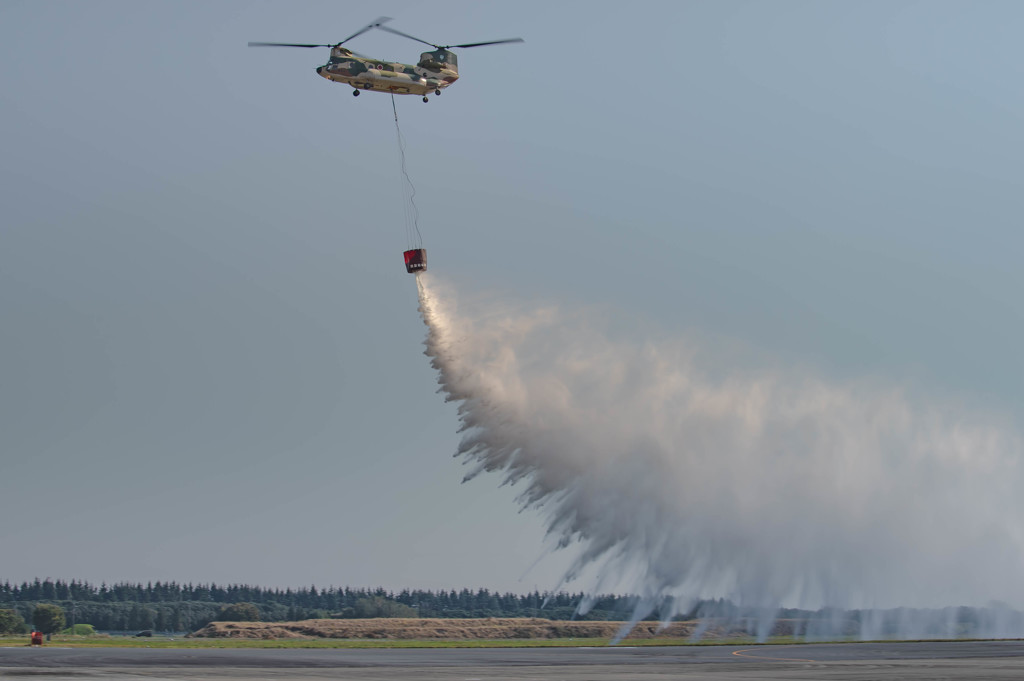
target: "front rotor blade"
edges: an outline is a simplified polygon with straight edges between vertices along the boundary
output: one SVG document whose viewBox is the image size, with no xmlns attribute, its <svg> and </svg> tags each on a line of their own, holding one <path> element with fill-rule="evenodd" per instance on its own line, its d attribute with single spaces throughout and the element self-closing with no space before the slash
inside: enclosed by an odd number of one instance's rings
<svg viewBox="0 0 1024 681">
<path fill-rule="evenodd" d="M 391 18 L 382 16 L 350 36 L 336 44 L 341 45 L 358 36 L 374 28 L 383 28 L 382 24 L 391 20 Z"/>
<path fill-rule="evenodd" d="M 410 35 L 392 28 L 384 26 L 378 26 L 381 30 L 414 40 L 415 41 L 440 49 L 440 46 L 423 40 Z"/>
<path fill-rule="evenodd" d="M 261 46 L 283 46 L 307 48 L 322 47 L 330 47 L 333 45 L 319 44 L 297 44 L 287 43 L 265 42 L 248 42 L 248 47 Z"/>
<path fill-rule="evenodd" d="M 508 39 L 493 41 L 474 43 L 469 44 L 451 45 L 445 47 L 465 48 L 477 46 L 481 46 L 498 44 L 509 43 L 520 43 L 525 41 L 521 38 L 514 38 L 512 39 Z"/>
</svg>

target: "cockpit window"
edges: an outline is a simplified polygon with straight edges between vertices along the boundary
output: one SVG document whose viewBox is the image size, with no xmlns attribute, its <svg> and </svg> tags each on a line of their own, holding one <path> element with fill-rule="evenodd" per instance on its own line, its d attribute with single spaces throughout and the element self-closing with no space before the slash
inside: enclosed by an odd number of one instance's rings
<svg viewBox="0 0 1024 681">
<path fill-rule="evenodd" d="M 454 53 L 446 50 L 439 50 L 431 52 L 421 53 L 420 64 L 425 65 L 429 64 L 436 68 L 442 68 L 448 66 L 453 68 L 457 68 L 457 58 Z"/>
</svg>

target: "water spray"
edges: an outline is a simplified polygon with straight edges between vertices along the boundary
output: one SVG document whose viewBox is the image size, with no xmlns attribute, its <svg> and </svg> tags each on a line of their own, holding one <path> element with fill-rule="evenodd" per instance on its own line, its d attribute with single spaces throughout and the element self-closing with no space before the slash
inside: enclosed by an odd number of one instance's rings
<svg viewBox="0 0 1024 681">
<path fill-rule="evenodd" d="M 1020 438 L 996 420 L 874 382 L 834 383 L 797 370 L 745 373 L 725 367 L 710 353 L 685 340 L 634 343 L 611 340 L 584 316 L 547 308 L 527 311 L 456 309 L 426 273 L 417 276 L 421 314 L 428 328 L 426 350 L 446 399 L 457 403 L 462 437 L 457 453 L 468 467 L 467 480 L 488 472 L 517 487 L 522 507 L 539 509 L 557 546 L 579 545 L 579 553 L 558 589 L 572 581 L 589 593 L 628 593 L 639 597 L 630 618 L 634 623 L 655 613 L 664 621 L 696 611 L 707 627 L 740 620 L 762 640 L 772 632 L 781 608 L 821 609 L 822 615 L 796 633 L 810 638 L 848 634 L 851 620 L 828 613 L 858 611 L 855 634 L 870 638 L 894 630 L 901 636 L 935 631 L 954 636 L 958 620 L 940 607 L 984 605 L 995 599 L 1019 608 L 1024 602 L 1024 537 Z M 990 635 L 1024 634 L 1020 616 L 992 619 Z"/>
</svg>

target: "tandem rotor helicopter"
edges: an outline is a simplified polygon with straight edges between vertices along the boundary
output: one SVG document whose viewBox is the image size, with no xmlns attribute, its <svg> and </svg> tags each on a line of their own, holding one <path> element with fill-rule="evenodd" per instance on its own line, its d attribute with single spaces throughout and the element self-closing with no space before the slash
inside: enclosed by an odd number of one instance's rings
<svg viewBox="0 0 1024 681">
<path fill-rule="evenodd" d="M 353 88 L 353 95 L 358 96 L 362 90 L 385 92 L 395 94 L 420 94 L 427 103 L 430 91 L 436 95 L 459 79 L 457 55 L 449 49 L 524 42 L 522 38 L 518 38 L 445 46 L 437 45 L 383 25 L 392 19 L 388 17 L 381 17 L 336 44 L 304 44 L 265 42 L 249 42 L 248 47 L 276 46 L 309 48 L 330 47 L 330 58 L 328 63 L 315 69 L 319 75 L 331 81 L 350 84 Z M 434 47 L 434 51 L 424 52 L 415 66 L 370 58 L 343 47 L 345 43 L 374 28 L 389 32 Z"/>
</svg>

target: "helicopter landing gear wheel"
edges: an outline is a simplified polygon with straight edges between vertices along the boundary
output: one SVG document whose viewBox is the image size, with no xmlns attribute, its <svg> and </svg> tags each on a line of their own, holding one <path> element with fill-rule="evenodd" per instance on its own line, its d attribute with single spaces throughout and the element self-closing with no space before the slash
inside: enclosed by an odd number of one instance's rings
<svg viewBox="0 0 1024 681">
<path fill-rule="evenodd" d="M 360 95 L 360 91 L 358 89 L 354 89 L 352 94 L 357 97 L 358 96 Z"/>
<path fill-rule="evenodd" d="M 423 98 L 423 102 L 425 103 L 429 102 L 429 100 L 427 96 L 424 96 Z"/>
<path fill-rule="evenodd" d="M 441 92 L 441 90 L 439 89 L 435 89 L 435 95 L 440 96 Z"/>
</svg>

